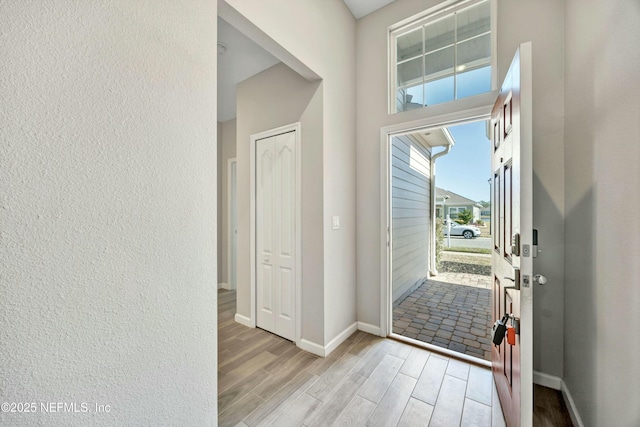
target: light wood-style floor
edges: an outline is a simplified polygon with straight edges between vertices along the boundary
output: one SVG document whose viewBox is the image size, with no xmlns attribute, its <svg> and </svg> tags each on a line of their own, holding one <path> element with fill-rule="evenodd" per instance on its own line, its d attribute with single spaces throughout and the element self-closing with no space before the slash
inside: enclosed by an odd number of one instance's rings
<svg viewBox="0 0 640 427">
<path fill-rule="evenodd" d="M 392 340 L 379 338 L 360 331 L 355 333 L 326 358 L 320 358 L 297 348 L 293 343 L 259 329 L 251 329 L 234 322 L 236 292 L 220 290 L 219 295 L 219 426 L 226 426 L 386 426 L 504 426 L 504 421 L 493 383 L 490 370 L 455 360 Z"/>
</svg>

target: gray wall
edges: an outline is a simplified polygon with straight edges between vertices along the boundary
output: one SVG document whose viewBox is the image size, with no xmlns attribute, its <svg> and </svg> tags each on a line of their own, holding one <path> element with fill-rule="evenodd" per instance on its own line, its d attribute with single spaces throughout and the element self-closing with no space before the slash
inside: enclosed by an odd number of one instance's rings
<svg viewBox="0 0 640 427">
<path fill-rule="evenodd" d="M 184 425 L 213 425 L 217 414 L 216 217 L 216 3 L 193 0 L 179 3 L 167 0 L 129 1 L 5 0 L 0 4 L 0 91 L 2 124 L 0 128 L 0 261 L 0 402 L 85 402 L 111 405 L 111 413 L 42 413 L 0 413 L 0 425 Z"/>
<path fill-rule="evenodd" d="M 392 225 L 392 298 L 394 302 L 404 294 L 418 285 L 428 276 L 429 266 L 429 231 L 431 220 L 430 198 L 431 192 L 431 183 L 430 166 L 431 151 L 411 135 L 392 137 L 391 147 Z M 412 148 L 422 155 L 424 159 L 411 155 Z"/>
<path fill-rule="evenodd" d="M 300 121 L 302 130 L 301 150 L 302 156 L 302 293 L 302 338 L 319 345 L 323 345 L 324 334 L 323 251 L 322 206 L 322 164 L 321 160 L 323 146 L 322 131 L 322 82 L 309 82 L 283 64 L 279 64 L 239 84 L 237 91 L 237 159 L 239 236 L 242 231 L 249 239 L 250 193 L 249 187 L 250 165 L 250 135 Z M 238 254 L 238 264 L 237 313 L 248 317 L 250 313 L 250 288 L 248 280 L 250 262 L 248 253 Z M 240 280 L 241 271 L 247 276 L 246 280 Z"/>
<path fill-rule="evenodd" d="M 356 204 L 355 139 L 356 81 L 355 20 L 342 0 L 305 1 L 291 0 L 266 1 L 244 0 L 219 0 L 224 13 L 240 15 L 251 22 L 247 29 L 261 36 L 260 45 L 279 46 L 269 51 L 292 68 L 319 76 L 322 80 L 322 124 L 317 130 L 322 134 L 322 152 L 317 153 L 315 168 L 321 170 L 316 179 L 322 179 L 322 202 L 313 206 L 321 218 L 323 253 L 312 253 L 315 258 L 302 268 L 322 279 L 323 285 L 320 295 L 309 295 L 315 304 L 332 301 L 323 307 L 323 312 L 315 321 L 324 323 L 324 336 L 317 343 L 327 344 L 340 337 L 345 338 L 342 334 L 356 323 Z M 248 259 L 249 249 L 248 223 L 240 217 L 238 237 L 239 259 Z M 248 287 L 249 273 L 239 269 L 238 281 Z M 333 215 L 340 216 L 341 229 L 333 230 L 331 226 Z M 239 178 L 239 193 L 248 188 L 248 183 Z M 275 98 L 277 106 L 286 103 L 282 96 L 285 90 Z M 248 210 L 248 206 L 239 201 L 239 210 Z M 268 103 L 259 114 L 269 114 Z M 239 129 L 237 141 L 242 141 Z M 240 157 L 241 143 L 237 151 Z M 229 22 L 226 15 L 220 15 Z M 238 173 L 242 172 L 240 163 Z"/>
<path fill-rule="evenodd" d="M 565 114 L 566 248 L 564 379 L 586 426 L 640 426 L 640 364 L 637 359 L 640 352 L 640 269 L 638 261 L 640 257 L 640 221 L 636 218 L 640 208 L 640 145 L 638 141 L 640 133 L 640 81 L 637 76 L 640 65 L 640 3 L 620 0 L 603 2 L 568 0 L 566 4 Z"/>
<path fill-rule="evenodd" d="M 563 370 L 563 336 L 564 224 L 563 77 L 564 51 L 563 47 L 564 3 L 553 0 L 542 0 L 534 2 L 523 0 L 498 0 L 498 72 L 500 82 L 504 78 L 518 44 L 533 40 L 534 128 L 534 226 L 540 230 L 540 246 L 543 252 L 536 260 L 535 269 L 549 278 L 549 285 L 534 290 L 534 369 L 561 377 Z M 358 232 L 357 236 L 358 294 L 357 312 L 359 321 L 375 325 L 380 325 L 380 271 L 369 266 L 380 263 L 381 219 L 379 214 L 381 178 L 380 174 L 379 133 L 381 127 L 442 114 L 448 106 L 442 104 L 392 115 L 387 113 L 387 30 L 389 26 L 437 4 L 437 0 L 404 0 L 395 2 L 357 21 L 357 100 L 357 176 Z M 472 103 L 473 99 L 466 99 L 462 103 Z"/>
<path fill-rule="evenodd" d="M 218 167 L 220 171 L 219 201 L 220 217 L 218 237 L 220 243 L 219 272 L 220 282 L 229 284 L 229 237 L 229 185 L 228 176 L 229 178 L 228 160 L 236 157 L 236 120 L 232 119 L 224 122 L 220 124 L 220 130 L 219 149 L 220 153 L 218 163 Z"/>
</svg>

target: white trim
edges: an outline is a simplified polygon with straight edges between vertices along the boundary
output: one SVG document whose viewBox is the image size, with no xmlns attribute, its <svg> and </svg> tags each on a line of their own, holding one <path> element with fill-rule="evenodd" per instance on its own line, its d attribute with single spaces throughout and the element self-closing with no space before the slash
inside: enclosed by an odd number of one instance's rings
<svg viewBox="0 0 640 427">
<path fill-rule="evenodd" d="M 228 283 L 220 282 L 222 283 L 218 283 L 218 289 L 222 289 L 229 290 L 231 289 L 229 284 Z"/>
<path fill-rule="evenodd" d="M 296 345 L 301 349 L 308 352 L 316 355 L 321 357 L 325 357 L 325 348 L 322 346 L 305 339 L 301 339 Z"/>
<path fill-rule="evenodd" d="M 321 357 L 326 357 L 355 332 L 358 330 L 358 322 L 355 322 L 341 332 L 326 345 L 324 346 L 318 344 L 302 338 L 297 345 L 300 348 L 305 351 L 312 353 Z"/>
<path fill-rule="evenodd" d="M 227 254 L 227 278 L 229 282 L 229 287 L 224 289 L 236 289 L 231 282 L 232 260 L 231 254 L 232 252 L 232 242 L 234 231 L 232 227 L 232 196 L 232 166 L 235 162 L 236 168 L 236 191 L 237 189 L 237 158 L 229 158 L 227 164 L 227 217 L 227 229 L 226 231 L 228 235 Z M 236 223 L 237 221 L 237 193 L 236 195 Z M 237 280 L 237 267 L 236 269 L 236 282 Z M 237 259 L 237 252 L 236 257 Z"/>
<path fill-rule="evenodd" d="M 513 61 L 519 61 L 520 115 L 518 119 L 520 127 L 520 159 L 528 159 L 528 161 L 520 161 L 520 230 L 533 230 L 533 161 L 533 129 L 532 122 L 533 112 L 532 103 L 533 97 L 532 74 L 532 46 L 531 42 L 520 44 L 516 55 L 520 58 Z M 533 387 L 529 386 L 533 381 L 533 322 L 534 318 L 533 307 L 533 291 L 532 286 L 528 287 L 522 286 L 520 290 L 520 334 L 521 356 L 520 365 L 521 387 L 521 422 L 524 427 L 531 424 L 533 417 Z M 533 259 L 529 257 L 519 257 L 521 274 L 533 276 Z M 533 235 L 528 233 L 521 233 L 521 245 L 531 245 Z M 514 226 L 514 232 L 518 231 Z"/>
<path fill-rule="evenodd" d="M 387 337 L 392 330 L 391 324 L 392 318 L 390 310 L 391 305 L 389 291 L 391 279 L 390 275 L 392 271 L 391 258 L 391 229 L 389 208 L 390 204 L 389 196 L 390 192 L 390 169 L 389 165 L 390 159 L 390 141 L 391 137 L 386 128 L 381 128 L 380 162 L 381 174 L 381 206 L 380 208 L 382 229 L 380 234 L 381 238 L 381 246 L 380 275 L 381 279 L 380 302 L 380 336 Z"/>
<path fill-rule="evenodd" d="M 358 330 L 374 335 L 383 337 L 385 336 L 381 334 L 381 330 L 379 326 L 372 325 L 364 322 L 357 322 L 357 326 Z"/>
<path fill-rule="evenodd" d="M 533 370 L 533 383 L 539 385 L 556 390 L 561 390 L 562 380 L 561 378 L 538 371 Z"/>
<path fill-rule="evenodd" d="M 390 337 L 398 341 L 405 342 L 414 346 L 423 348 L 427 350 L 445 357 L 449 357 L 467 362 L 479 366 L 486 368 L 491 369 L 492 363 L 489 361 L 441 347 L 415 339 L 410 338 L 397 334 L 391 334 Z"/>
<path fill-rule="evenodd" d="M 301 171 L 301 154 L 302 150 L 301 137 L 301 123 L 297 122 L 251 135 L 250 140 L 250 319 L 251 327 L 256 327 L 256 213 L 256 199 L 255 167 L 256 144 L 257 140 L 266 138 L 290 132 L 295 132 L 296 160 L 296 194 L 295 219 L 296 255 L 295 266 L 296 270 L 295 297 L 295 328 L 294 343 L 299 344 L 301 340 L 301 327 L 302 299 L 301 295 L 302 259 L 302 201 L 301 184 L 302 180 Z"/>
<path fill-rule="evenodd" d="M 251 319 L 245 316 L 238 313 L 236 313 L 234 317 L 235 322 L 251 328 L 256 328 L 254 327 L 256 326 L 251 324 Z"/>
<path fill-rule="evenodd" d="M 389 211 L 390 207 L 390 140 L 392 136 L 406 134 L 419 130 L 460 124 L 480 120 L 490 119 L 491 111 L 499 92 L 488 92 L 488 93 L 451 102 L 450 105 L 440 107 L 438 111 L 442 111 L 442 114 L 426 117 L 416 120 L 387 126 L 380 128 L 380 175 L 381 179 L 380 210 L 381 225 L 380 234 L 380 336 L 388 336 L 392 330 L 392 310 L 389 289 L 391 285 L 390 275 L 392 271 L 391 258 L 391 219 Z M 430 107 L 423 108 L 426 113 Z M 432 181 L 432 186 L 436 184 Z"/>
<path fill-rule="evenodd" d="M 341 344 L 354 333 L 358 330 L 358 326 L 357 322 L 355 322 L 346 328 L 329 342 L 325 347 L 325 356 L 329 355 L 332 352 Z"/>
<path fill-rule="evenodd" d="M 583 423 L 576 406 L 574 401 L 566 384 L 563 379 L 561 382 L 561 391 L 566 405 L 570 416 L 574 426 L 579 427 L 584 427 L 584 423 Z"/>
</svg>

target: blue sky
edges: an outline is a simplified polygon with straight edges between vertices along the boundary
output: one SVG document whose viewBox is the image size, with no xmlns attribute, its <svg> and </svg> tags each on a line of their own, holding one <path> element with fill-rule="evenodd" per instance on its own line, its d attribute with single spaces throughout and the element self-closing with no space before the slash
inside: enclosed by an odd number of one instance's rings
<svg viewBox="0 0 640 427">
<path fill-rule="evenodd" d="M 488 180 L 491 176 L 491 155 L 490 142 L 486 137 L 485 120 L 456 126 L 448 128 L 454 140 L 455 144 L 450 153 L 436 160 L 436 186 L 456 193 L 460 195 L 476 201 L 489 201 L 490 190 Z"/>
</svg>

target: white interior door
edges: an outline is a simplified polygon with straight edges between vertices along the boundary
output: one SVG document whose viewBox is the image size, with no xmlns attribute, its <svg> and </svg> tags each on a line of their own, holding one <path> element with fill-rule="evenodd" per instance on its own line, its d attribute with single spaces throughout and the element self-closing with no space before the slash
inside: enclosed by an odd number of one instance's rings
<svg viewBox="0 0 640 427">
<path fill-rule="evenodd" d="M 504 414 L 508 426 L 532 426 L 533 402 L 533 377 L 532 252 L 533 235 L 532 218 L 532 93 L 531 70 L 531 43 L 519 46 L 492 112 L 492 133 L 493 145 L 492 168 L 493 172 L 492 187 L 492 227 L 493 239 L 492 268 L 494 276 L 493 299 L 493 320 L 502 318 L 506 313 L 512 317 L 507 324 L 516 326 L 519 333 L 511 345 L 505 338 L 500 346 L 493 346 L 492 355 L 493 374 Z"/>
<path fill-rule="evenodd" d="M 296 189 L 295 132 L 290 132 L 263 139 L 256 140 L 256 296 L 256 322 L 257 326 L 290 340 L 295 340 L 295 284 L 296 276 L 295 267 L 296 247 L 295 224 Z"/>
<path fill-rule="evenodd" d="M 237 180 L 237 163 L 235 159 L 229 159 L 229 166 L 229 227 L 229 284 L 231 289 L 237 289 Z"/>
</svg>

